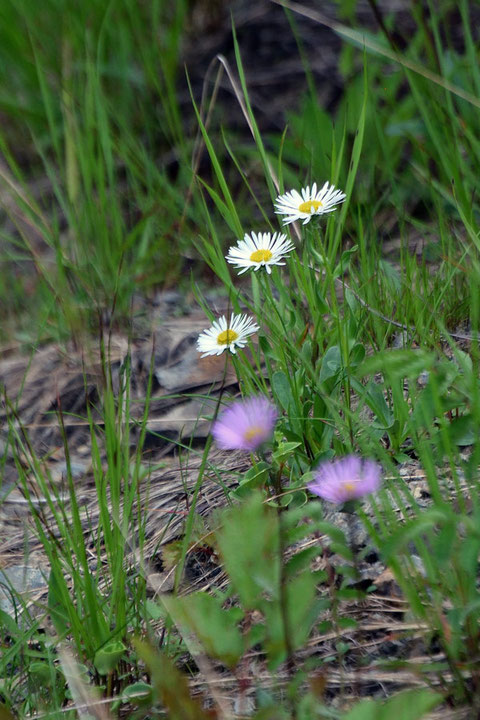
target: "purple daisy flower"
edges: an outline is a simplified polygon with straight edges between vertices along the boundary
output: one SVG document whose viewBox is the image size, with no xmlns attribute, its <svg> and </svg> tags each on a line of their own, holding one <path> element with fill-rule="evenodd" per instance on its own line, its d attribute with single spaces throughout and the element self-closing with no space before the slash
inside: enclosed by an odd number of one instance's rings
<svg viewBox="0 0 480 720">
<path fill-rule="evenodd" d="M 271 438 L 278 415 L 276 408 L 268 399 L 262 396 L 255 396 L 238 401 L 223 411 L 212 427 L 212 434 L 218 446 L 223 449 L 235 449 L 249 451 L 254 451 Z"/>
<path fill-rule="evenodd" d="M 308 485 L 308 489 L 313 493 L 328 501 L 339 504 L 358 498 L 376 491 L 380 487 L 382 480 L 382 473 L 380 465 L 373 461 L 363 459 L 357 456 L 351 455 L 332 462 L 324 462 L 316 470 L 314 474 L 314 481 Z"/>
</svg>

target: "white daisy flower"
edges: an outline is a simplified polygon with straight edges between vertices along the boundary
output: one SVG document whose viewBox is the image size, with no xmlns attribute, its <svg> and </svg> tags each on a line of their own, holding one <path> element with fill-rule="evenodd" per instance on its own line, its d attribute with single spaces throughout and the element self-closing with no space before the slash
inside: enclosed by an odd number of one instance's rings
<svg viewBox="0 0 480 720">
<path fill-rule="evenodd" d="M 225 316 L 223 316 L 213 323 L 211 327 L 200 334 L 197 341 L 197 350 L 202 353 L 202 358 L 211 355 L 219 355 L 227 349 L 235 354 L 237 345 L 240 348 L 246 345 L 248 337 L 259 330 L 259 326 L 251 318 L 246 315 L 236 315 L 232 314 L 228 326 Z"/>
<path fill-rule="evenodd" d="M 271 273 L 271 265 L 286 265 L 281 260 L 294 248 L 294 244 L 284 234 L 274 233 L 273 236 L 269 232 L 256 234 L 252 231 L 251 235 L 245 234 L 244 239 L 238 242 L 237 246 L 230 247 L 229 252 L 226 258 L 229 263 L 233 264 L 238 268 L 242 268 L 238 274 L 240 275 L 252 267 L 257 271 L 260 267 L 264 266 L 268 274 Z"/>
<path fill-rule="evenodd" d="M 337 189 L 327 181 L 320 190 L 317 191 L 317 183 L 302 189 L 300 194 L 297 190 L 293 190 L 278 197 L 275 202 L 275 213 L 286 216 L 283 221 L 284 225 L 303 219 L 303 224 L 308 223 L 313 216 L 333 212 L 338 204 L 344 201 L 347 196 L 341 191 Z"/>
</svg>

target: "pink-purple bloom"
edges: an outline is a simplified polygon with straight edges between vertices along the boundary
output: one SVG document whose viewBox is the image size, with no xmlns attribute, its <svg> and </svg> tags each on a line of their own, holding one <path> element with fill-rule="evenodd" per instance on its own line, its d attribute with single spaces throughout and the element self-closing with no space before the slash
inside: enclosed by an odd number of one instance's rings
<svg viewBox="0 0 480 720">
<path fill-rule="evenodd" d="M 375 462 L 352 455 L 330 462 L 324 462 L 316 470 L 314 474 L 314 481 L 308 485 L 308 489 L 313 493 L 330 502 L 339 504 L 356 499 L 376 491 L 380 487 L 382 480 L 382 473 L 380 465 Z"/>
<path fill-rule="evenodd" d="M 221 413 L 212 428 L 212 434 L 218 446 L 223 449 L 236 449 L 253 452 L 264 443 L 271 439 L 278 414 L 276 407 L 264 396 L 254 396 L 243 400 L 237 401 Z"/>
</svg>

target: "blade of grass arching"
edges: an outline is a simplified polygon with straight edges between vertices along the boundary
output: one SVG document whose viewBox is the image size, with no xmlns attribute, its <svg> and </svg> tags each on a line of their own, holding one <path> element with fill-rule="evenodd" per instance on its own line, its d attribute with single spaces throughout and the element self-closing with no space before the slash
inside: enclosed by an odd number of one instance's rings
<svg viewBox="0 0 480 720">
<path fill-rule="evenodd" d="M 122 247 L 125 235 L 124 230 L 123 214 L 118 204 L 119 193 L 116 186 L 114 153 L 112 143 L 112 128 L 107 109 L 107 102 L 101 87 L 98 71 L 93 62 L 87 56 L 86 61 L 86 102 L 90 103 L 92 116 L 90 121 L 95 129 L 96 147 L 92 154 L 78 152 L 85 157 L 84 169 L 91 174 L 97 199 L 95 208 L 89 195 L 85 196 L 88 209 L 89 226 L 99 209 L 101 220 L 100 226 L 101 232 L 93 247 L 98 258 L 97 262 L 100 284 L 107 287 L 111 286 L 113 277 L 118 286 L 118 273 L 122 263 L 123 252 Z M 83 251 L 86 258 L 91 252 L 91 242 L 87 236 Z M 83 233 L 75 240 L 83 246 L 84 234 L 93 232 L 88 225 L 87 233 Z M 88 137 L 81 140 L 87 144 Z M 90 166 L 87 170 L 85 164 Z"/>
<path fill-rule="evenodd" d="M 236 288 L 231 279 L 228 265 L 226 261 L 224 252 L 204 197 L 202 194 L 201 199 L 204 213 L 210 233 L 209 239 L 201 236 L 202 244 L 200 251 L 204 259 L 220 279 L 225 287 L 228 291 L 234 309 L 238 312 L 238 298 L 239 292 Z"/>
<path fill-rule="evenodd" d="M 363 101 L 354 140 L 347 179 L 344 190 L 346 197 L 341 209 L 334 236 L 333 248 L 329 254 L 329 257 L 335 258 L 337 254 L 351 198 L 352 192 L 360 161 L 363 145 L 368 94 L 368 80 L 366 59 L 364 55 L 364 68 Z M 343 156 L 342 147 L 339 156 L 340 160 Z M 343 138 L 342 145 L 345 139 L 345 132 Z"/>
<path fill-rule="evenodd" d="M 31 39 L 31 45 L 34 58 L 37 77 L 49 130 L 49 139 L 51 140 L 59 166 L 62 167 L 63 163 L 62 146 L 58 127 L 60 124 L 55 117 L 55 112 L 58 106 L 56 97 L 54 101 L 51 96 L 51 92 L 44 74 L 42 63 L 37 52 L 33 39 Z"/>
<path fill-rule="evenodd" d="M 185 161 L 187 160 L 187 151 L 183 129 L 182 114 L 176 84 L 180 63 L 181 45 L 185 30 L 189 5 L 186 0 L 180 0 L 174 3 L 165 3 L 160 0 L 152 0 L 142 8 L 143 12 L 139 13 L 135 3 L 127 3 L 126 11 L 129 18 L 129 36 L 133 35 L 136 51 L 141 60 L 141 67 L 147 81 L 156 91 L 163 115 L 161 130 L 172 147 L 179 148 Z M 143 13 L 147 14 L 147 18 L 143 18 Z"/>
<path fill-rule="evenodd" d="M 316 100 L 318 97 L 318 92 L 315 83 L 315 78 L 309 63 L 302 36 L 302 32 L 298 28 L 294 14 L 293 14 L 286 5 L 283 6 L 286 17 L 294 38 L 303 69 L 309 93 L 311 98 Z M 320 105 L 317 101 L 314 106 L 316 110 L 320 109 Z"/>
<path fill-rule="evenodd" d="M 461 204 L 457 201 L 456 206 L 460 217 L 469 237 L 470 237 L 478 252 L 480 252 L 480 230 L 476 229 L 478 227 L 473 225 L 471 220 L 467 218 L 467 216 Z M 456 202 L 455 188 L 454 190 L 454 199 Z"/>
<path fill-rule="evenodd" d="M 160 62 L 166 93 L 161 92 L 159 97 L 163 98 L 163 108 L 169 123 L 170 129 L 175 146 L 183 147 L 184 141 L 182 127 L 183 127 L 181 111 L 179 105 L 176 84 L 176 78 L 181 49 L 181 42 L 184 31 L 186 16 L 190 6 L 187 0 L 179 0 L 173 4 L 175 11 L 174 22 L 164 22 L 163 28 L 166 42 L 166 50 L 156 54 L 156 60 Z"/>
<path fill-rule="evenodd" d="M 212 324 L 216 318 L 215 314 L 211 309 L 205 300 L 200 289 L 198 287 L 192 280 L 191 285 L 191 289 L 195 299 L 197 303 L 203 311 L 205 315 L 210 321 Z"/>
<path fill-rule="evenodd" d="M 324 15 L 299 3 L 282 0 L 270 0 L 271 2 L 291 10 L 331 29 L 343 39 L 357 47 L 362 49 L 365 54 L 366 49 L 374 54 L 393 61 L 398 64 L 450 92 L 475 107 L 480 109 L 480 99 L 437 74 L 429 70 L 419 63 L 391 50 L 376 40 L 371 33 L 367 33 L 364 29 L 356 30 L 328 18 Z"/>
<path fill-rule="evenodd" d="M 456 192 L 460 194 L 463 207 L 468 207 L 468 199 L 465 193 L 461 175 L 459 169 L 460 162 L 455 163 L 450 156 L 455 153 L 458 159 L 458 149 L 452 146 L 453 138 L 444 135 L 445 127 L 443 123 L 436 124 L 438 118 L 444 114 L 443 108 L 436 102 L 435 98 L 426 86 L 421 87 L 419 79 L 407 71 L 406 75 L 417 106 L 429 135 L 433 147 L 438 149 L 437 158 L 440 168 L 441 166 L 447 179 L 453 182 Z M 432 112 L 432 106 L 437 107 L 437 112 Z"/>
<path fill-rule="evenodd" d="M 460 136 L 463 132 L 463 124 L 459 125 L 459 114 L 454 105 L 454 97 L 451 92 L 443 90 L 444 102 L 439 103 L 440 107 L 446 114 L 446 119 L 442 123 L 440 111 L 432 113 L 430 107 L 430 114 L 436 119 L 440 120 L 442 129 L 447 131 L 446 143 L 442 146 L 434 145 L 437 150 L 442 149 L 439 155 L 439 163 L 449 154 L 453 157 L 448 167 L 455 169 L 456 175 L 450 175 L 449 179 L 453 179 L 462 194 L 462 200 L 468 208 L 467 192 L 463 193 L 465 178 L 469 177 L 474 186 L 476 182 L 476 175 L 471 176 L 469 165 L 462 157 L 460 148 L 464 147 L 464 140 Z M 431 0 L 428 0 L 431 16 L 431 24 L 437 55 L 443 75 L 447 74 L 448 70 L 446 66 L 445 53 L 442 46 L 441 33 L 438 14 L 434 10 Z M 432 118 L 432 125 L 436 122 Z M 448 153 L 444 152 L 447 147 Z"/>
<path fill-rule="evenodd" d="M 212 188 L 204 181 L 199 177 L 198 180 L 202 187 L 206 189 L 211 198 L 214 202 L 217 209 L 234 235 L 238 235 L 237 231 L 238 229 L 236 225 L 231 223 L 231 218 L 230 211 L 226 203 L 224 203 L 216 191 Z"/>
<path fill-rule="evenodd" d="M 226 138 L 223 127 L 221 130 L 222 135 L 222 139 L 226 149 L 234 163 L 242 179 L 258 209 L 265 223 L 265 225 L 269 227 L 271 231 L 275 231 L 269 217 L 265 211 L 263 206 L 257 198 L 253 189 L 241 167 L 240 162 Z"/>
<path fill-rule="evenodd" d="M 241 99 L 237 94 L 237 99 L 242 106 L 241 100 L 244 101 L 249 123 L 249 126 L 252 133 L 262 161 L 265 177 L 272 201 L 275 199 L 279 191 L 279 185 L 267 156 L 263 142 L 255 118 L 249 99 L 248 92 L 240 51 L 233 22 L 232 23 L 232 32 L 236 62 L 243 95 Z"/>
<path fill-rule="evenodd" d="M 346 115 L 344 119 L 343 130 L 341 133 L 341 142 L 337 152 L 337 140 L 335 131 L 332 134 L 331 161 L 331 170 L 332 184 L 336 186 L 338 185 L 340 174 L 342 170 L 344 159 L 347 135 L 347 118 Z M 334 262 L 336 258 L 334 256 L 331 261 Z"/>
<path fill-rule="evenodd" d="M 62 103 L 61 103 L 64 122 L 64 156 L 65 178 L 68 198 L 71 204 L 75 204 L 78 198 L 79 192 L 79 177 L 78 166 L 76 156 L 76 145 L 77 137 L 76 120 L 74 110 L 74 100 L 73 95 L 74 91 L 72 82 L 73 64 L 72 49 L 68 39 L 64 37 L 62 45 Z"/>
<path fill-rule="evenodd" d="M 193 93 L 187 73 L 187 80 L 189 87 L 192 103 L 207 151 L 211 160 L 213 169 L 223 195 L 229 215 L 229 224 L 241 238 L 243 236 L 242 225 L 238 215 L 236 207 L 224 175 L 221 166 L 203 122 L 193 97 Z"/>
<path fill-rule="evenodd" d="M 473 39 L 471 30 L 472 24 L 469 16 L 470 10 L 467 0 L 460 0 L 459 7 L 462 20 L 462 26 L 464 35 L 466 52 L 469 72 L 472 76 L 477 96 L 480 97 L 480 70 L 478 64 L 478 47 Z"/>
<path fill-rule="evenodd" d="M 52 233 L 50 224 L 37 202 L 30 192 L 23 178 L 23 174 L 12 155 L 1 133 L 0 134 L 0 149 L 7 163 L 0 163 L 0 179 L 13 203 L 15 214 L 11 213 L 13 223 L 17 216 L 36 231 L 48 245 Z M 25 244 L 40 268 L 41 266 L 40 259 L 28 237 L 26 237 Z M 13 173 L 16 178 L 11 178 Z M 4 209 L 8 211 L 8 206 Z"/>
</svg>

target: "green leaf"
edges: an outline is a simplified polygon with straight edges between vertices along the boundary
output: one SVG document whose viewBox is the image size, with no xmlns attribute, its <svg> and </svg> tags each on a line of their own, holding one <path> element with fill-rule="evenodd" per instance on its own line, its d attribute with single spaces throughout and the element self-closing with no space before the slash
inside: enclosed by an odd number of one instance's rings
<svg viewBox="0 0 480 720">
<path fill-rule="evenodd" d="M 323 382 L 328 379 L 335 376 L 342 369 L 342 361 L 340 349 L 338 346 L 333 346 L 328 349 L 323 358 L 319 377 L 319 381 Z"/>
<path fill-rule="evenodd" d="M 303 490 L 294 490 L 291 494 L 291 500 L 289 504 L 290 511 L 294 509 L 301 508 L 305 506 L 308 501 L 307 493 Z"/>
<path fill-rule="evenodd" d="M 379 713 L 380 709 L 377 703 L 373 700 L 367 699 L 369 700 L 364 700 L 355 705 L 353 709 L 343 716 L 342 720 L 379 720 Z"/>
<path fill-rule="evenodd" d="M 35 661 L 29 664 L 29 672 L 37 678 L 40 683 L 45 684 L 49 683 L 51 676 L 51 667 L 47 662 L 43 661 Z"/>
<path fill-rule="evenodd" d="M 411 720 L 419 720 L 436 707 L 444 700 L 443 696 L 439 693 L 434 692 L 428 689 L 414 689 L 402 692 L 392 697 L 385 703 L 379 716 L 379 720 Z"/>
<path fill-rule="evenodd" d="M 287 584 L 287 609 L 290 623 L 291 635 L 293 649 L 297 649 L 303 645 L 308 637 L 311 629 L 318 615 L 319 602 L 317 602 L 316 591 L 317 577 L 308 570 L 295 578 Z"/>
<path fill-rule="evenodd" d="M 290 577 L 296 575 L 298 572 L 303 571 L 309 568 L 313 559 L 323 550 L 319 544 L 314 546 L 305 548 L 294 554 L 285 565 L 285 576 Z"/>
<path fill-rule="evenodd" d="M 289 720 L 290 717 L 285 710 L 280 707 L 276 704 L 271 706 L 262 708 L 253 716 L 252 716 L 251 720 Z M 256 692 L 258 698 L 258 694 L 259 696 L 259 691 Z"/>
<path fill-rule="evenodd" d="M 478 428 L 476 420 L 472 414 L 468 413 L 452 420 L 448 427 L 448 433 L 452 443 L 461 446 L 466 446 L 474 444 L 478 436 Z"/>
<path fill-rule="evenodd" d="M 273 670 L 286 659 L 287 650 L 285 638 L 287 634 L 291 650 L 296 650 L 304 644 L 319 613 L 324 607 L 323 601 L 317 601 L 316 594 L 316 578 L 310 571 L 306 571 L 296 577 L 287 584 L 285 594 L 287 627 L 285 627 L 280 598 L 272 602 L 263 602 L 263 612 L 265 616 L 266 630 L 265 648 L 269 659 L 269 668 Z"/>
<path fill-rule="evenodd" d="M 384 389 L 377 383 L 373 381 L 369 382 L 366 388 L 352 376 L 351 380 L 352 388 L 361 395 L 368 407 L 373 411 L 377 418 L 377 426 L 384 430 L 391 428 L 394 422 L 394 416 L 387 403 L 385 398 Z"/>
<path fill-rule="evenodd" d="M 56 564 L 54 564 L 50 573 L 48 587 L 48 606 L 51 617 L 56 630 L 59 635 L 65 635 L 70 625 L 69 620 L 69 614 L 64 602 L 64 595 L 62 590 L 65 590 L 65 581 Z"/>
<path fill-rule="evenodd" d="M 114 670 L 117 666 L 119 662 L 126 650 L 126 648 L 122 641 L 117 640 L 115 641 L 111 641 L 101 648 L 95 653 L 94 664 L 97 670 L 101 675 L 105 675 Z"/>
<path fill-rule="evenodd" d="M 304 443 L 298 442 L 283 442 L 277 448 L 272 455 L 274 461 L 279 464 L 286 461 L 287 458 L 293 454 L 295 450 Z"/>
<path fill-rule="evenodd" d="M 243 478 L 240 479 L 239 485 L 231 494 L 231 496 L 240 499 L 249 495 L 253 489 L 265 487 L 267 485 L 270 467 L 271 466 L 264 461 L 257 463 L 244 474 Z"/>
<path fill-rule="evenodd" d="M 230 668 L 234 667 L 242 655 L 244 648 L 242 635 L 237 625 L 243 614 L 238 608 L 224 609 L 222 600 L 203 592 L 197 592 L 185 597 L 163 596 L 162 601 L 176 624 L 181 630 L 184 637 L 191 633 L 196 635 L 206 652 Z"/>
<path fill-rule="evenodd" d="M 283 371 L 276 371 L 272 377 L 272 387 L 273 393 L 283 409 L 288 412 L 294 405 L 294 400 L 289 381 L 286 375 Z"/>
<path fill-rule="evenodd" d="M 0 626 L 3 632 L 7 631 L 11 638 L 16 638 L 22 634 L 21 628 L 19 628 L 17 624 L 13 618 L 8 613 L 1 609 L 0 610 Z"/>
<path fill-rule="evenodd" d="M 165 619 L 166 614 L 165 609 L 155 602 L 150 598 L 147 598 L 145 607 L 147 611 L 149 618 L 155 621 L 157 621 L 161 619 Z"/>
<path fill-rule="evenodd" d="M 443 696 L 428 689 L 414 689 L 401 692 L 384 702 L 369 700 L 362 701 L 356 705 L 353 709 L 343 716 L 342 720 L 419 720 L 443 701 Z"/>
<path fill-rule="evenodd" d="M 420 515 L 407 522 L 396 530 L 393 534 L 385 543 L 381 550 L 384 557 L 387 563 L 391 557 L 404 550 L 407 545 L 418 537 L 448 520 L 445 512 L 437 509 L 431 509 L 424 512 Z"/>
<path fill-rule="evenodd" d="M 358 369 L 357 376 L 362 377 L 375 374 L 381 372 L 393 379 L 404 378 L 415 378 L 419 376 L 421 372 L 431 369 L 435 363 L 435 357 L 433 354 L 421 349 L 416 350 L 387 350 L 376 353 L 374 356 L 368 358 Z"/>
<path fill-rule="evenodd" d="M 277 596 L 279 589 L 280 564 L 278 520 L 275 510 L 263 504 L 263 496 L 256 491 L 245 503 L 227 510 L 221 514 L 222 525 L 216 534 L 220 552 L 227 572 L 244 608 L 249 609 L 257 609 L 259 598 L 265 593 L 270 596 Z"/>
<path fill-rule="evenodd" d="M 359 343 L 355 343 L 353 347 L 350 352 L 349 359 L 349 364 L 351 368 L 357 367 L 364 360 L 366 352 L 364 344 Z"/>
<path fill-rule="evenodd" d="M 441 407 L 442 401 L 438 394 L 430 383 L 421 391 L 421 392 L 417 398 L 414 409 L 411 414 L 411 420 L 417 430 L 426 428 L 431 431 L 434 418 L 437 416 L 437 406 Z"/>
<path fill-rule="evenodd" d="M 130 702 L 136 705 L 151 704 L 153 697 L 153 690 L 152 686 L 144 682 L 137 682 L 128 686 L 124 689 L 122 694 L 124 701 Z"/>
<path fill-rule="evenodd" d="M 354 245 L 353 247 L 343 252 L 341 256 L 340 261 L 333 271 L 333 277 L 336 278 L 344 274 L 348 269 L 351 259 L 358 249 L 358 245 Z"/>
</svg>

